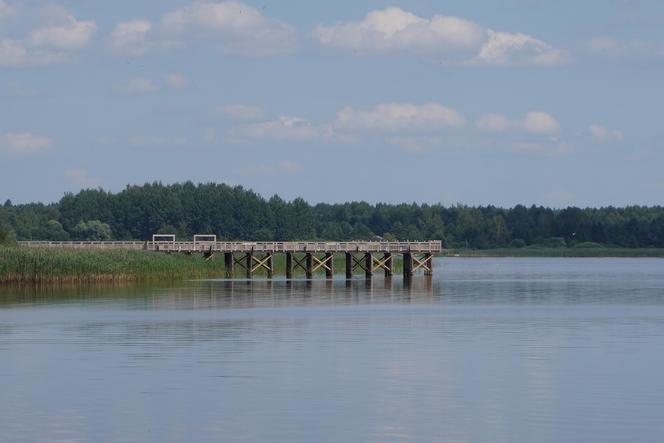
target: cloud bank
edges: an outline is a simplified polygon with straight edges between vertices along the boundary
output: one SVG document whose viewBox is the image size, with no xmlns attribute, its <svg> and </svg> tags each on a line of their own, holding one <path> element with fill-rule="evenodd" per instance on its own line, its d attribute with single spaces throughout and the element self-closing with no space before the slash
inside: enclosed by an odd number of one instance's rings
<svg viewBox="0 0 664 443">
<path fill-rule="evenodd" d="M 316 27 L 313 34 L 315 39 L 323 46 L 358 54 L 423 54 L 445 56 L 444 61 L 474 65 L 555 65 L 563 63 L 568 59 L 566 53 L 541 40 L 523 33 L 498 32 L 484 27 L 472 21 L 454 16 L 434 15 L 430 18 L 421 17 L 397 7 L 388 8 L 369 12 L 363 20 L 342 22 L 331 25 L 320 25 Z"/>
</svg>

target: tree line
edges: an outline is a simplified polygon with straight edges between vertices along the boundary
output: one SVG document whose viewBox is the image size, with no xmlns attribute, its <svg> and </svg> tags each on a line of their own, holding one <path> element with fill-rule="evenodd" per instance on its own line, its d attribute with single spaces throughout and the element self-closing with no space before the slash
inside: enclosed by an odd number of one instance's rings
<svg viewBox="0 0 664 443">
<path fill-rule="evenodd" d="M 447 207 L 437 204 L 395 204 L 356 202 L 311 205 L 301 198 L 287 201 L 276 195 L 267 199 L 244 187 L 213 183 L 195 184 L 189 182 L 166 185 L 157 182 L 138 186 L 128 186 L 118 194 L 98 189 L 83 190 L 76 194 L 67 193 L 59 202 L 48 204 L 34 203 L 15 205 L 8 200 L 0 208 L 0 237 L 24 240 L 147 240 L 155 233 L 172 233 L 183 239 L 191 238 L 193 234 L 216 234 L 221 239 L 235 240 L 244 239 L 263 241 L 278 240 L 419 240 L 440 239 L 447 248 L 479 248 L 522 247 L 527 245 L 566 246 L 599 244 L 623 247 L 664 247 L 664 208 L 660 206 L 648 207 L 641 206 L 555 209 L 539 206 L 504 208 L 489 206 L 473 207 L 459 204 Z"/>
</svg>

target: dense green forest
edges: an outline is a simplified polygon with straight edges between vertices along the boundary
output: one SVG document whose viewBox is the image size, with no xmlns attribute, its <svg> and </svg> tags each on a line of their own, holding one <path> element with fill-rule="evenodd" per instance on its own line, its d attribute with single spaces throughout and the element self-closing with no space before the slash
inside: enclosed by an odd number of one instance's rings
<svg viewBox="0 0 664 443">
<path fill-rule="evenodd" d="M 170 185 L 156 183 L 128 187 L 117 194 L 100 190 L 84 190 L 76 194 L 66 194 L 58 203 L 46 204 L 37 203 L 14 205 L 8 200 L 0 209 L 0 236 L 5 240 L 64 240 L 149 239 L 153 233 L 175 233 L 181 238 L 189 238 L 196 233 L 213 233 L 224 239 L 279 240 L 311 239 L 332 240 L 357 240 L 361 239 L 408 240 L 441 239 L 446 248 L 498 248 L 540 245 L 549 247 L 610 245 L 620 247 L 664 247 L 664 207 L 580 208 L 553 209 L 540 206 L 504 208 L 489 206 L 472 207 L 460 205 L 450 207 L 422 204 L 370 204 L 363 202 L 311 205 L 302 199 L 286 201 L 277 196 L 267 199 L 250 190 L 219 184 L 195 184 L 187 182 Z"/>
</svg>

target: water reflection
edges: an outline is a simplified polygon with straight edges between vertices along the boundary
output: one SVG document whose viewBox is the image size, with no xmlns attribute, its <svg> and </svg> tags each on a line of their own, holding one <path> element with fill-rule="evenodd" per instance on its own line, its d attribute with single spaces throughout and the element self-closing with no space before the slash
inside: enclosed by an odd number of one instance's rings
<svg viewBox="0 0 664 443">
<path fill-rule="evenodd" d="M 434 289 L 431 277 L 407 281 L 394 281 L 390 279 L 356 280 L 335 280 L 283 281 L 257 280 L 245 281 L 231 280 L 209 281 L 193 286 L 168 290 L 155 298 L 155 308 L 178 309 L 205 309 L 250 308 L 301 306 L 316 306 L 346 304 L 397 303 L 426 303 L 436 301 L 439 294 Z"/>
<path fill-rule="evenodd" d="M 664 261 L 454 259 L 437 261 L 435 278 L 351 280 L 230 280 L 193 281 L 172 285 L 130 285 L 109 287 L 3 288 L 0 293 L 0 441 L 261 441 L 326 442 L 352 441 L 401 442 L 431 441 L 550 442 L 575 441 L 659 441 L 664 433 L 664 386 L 661 382 L 664 359 L 659 351 L 664 345 Z"/>
<path fill-rule="evenodd" d="M 405 281 L 401 277 L 345 280 L 341 278 L 288 281 L 284 279 L 264 280 L 218 280 L 165 283 L 75 286 L 42 286 L 0 287 L 0 307 L 17 307 L 35 304 L 84 304 L 107 303 L 131 309 L 185 308 L 238 308 L 379 303 L 443 303 L 447 305 L 510 305 L 539 304 L 546 305 L 591 304 L 606 304 L 647 305 L 664 303 L 664 259 L 525 259 L 437 258 L 435 262 L 434 277 L 419 275 Z"/>
<path fill-rule="evenodd" d="M 324 305 L 329 304 L 398 303 L 424 303 L 436 301 L 440 294 L 439 284 L 434 282 L 431 276 L 420 276 L 412 279 L 388 278 L 360 279 L 347 280 L 341 279 L 295 280 L 227 279 L 196 281 L 159 286 L 140 284 L 53 286 L 28 286 L 0 288 L 0 306 L 10 307 L 31 304 L 103 302 L 120 303 L 129 309 L 143 308 L 150 309 L 210 309 Z"/>
</svg>

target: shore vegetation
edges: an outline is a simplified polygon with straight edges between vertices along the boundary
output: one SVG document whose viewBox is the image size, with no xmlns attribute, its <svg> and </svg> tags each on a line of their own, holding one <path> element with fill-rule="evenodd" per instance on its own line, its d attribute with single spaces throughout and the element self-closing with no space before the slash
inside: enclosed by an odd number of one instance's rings
<svg viewBox="0 0 664 443">
<path fill-rule="evenodd" d="M 268 198 L 241 187 L 214 183 L 196 184 L 189 182 L 170 184 L 156 182 L 138 186 L 129 186 L 117 193 L 96 189 L 87 189 L 74 194 L 65 194 L 59 201 L 48 204 L 37 203 L 15 204 L 8 200 L 0 206 L 0 227 L 19 240 L 149 240 L 154 233 L 172 233 L 182 240 L 191 239 L 193 234 L 215 234 L 221 240 L 283 241 L 296 240 L 411 240 L 442 240 L 444 247 L 452 249 L 520 249 L 525 247 L 589 249 L 608 248 L 664 248 L 664 206 L 637 206 L 589 208 L 554 208 L 518 205 L 509 207 L 400 203 L 370 203 L 359 201 L 311 204 L 300 198 L 287 201 L 276 195 Z"/>
</svg>

